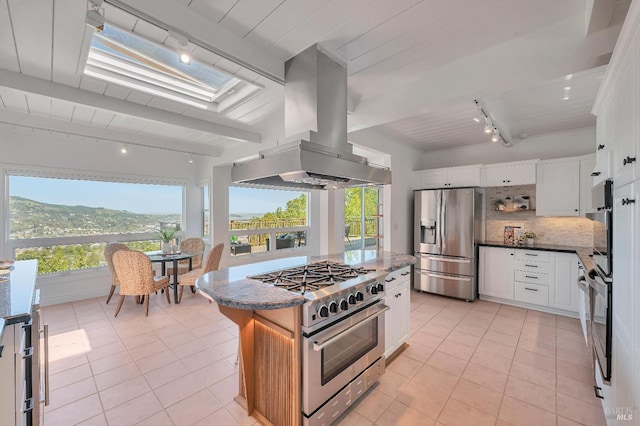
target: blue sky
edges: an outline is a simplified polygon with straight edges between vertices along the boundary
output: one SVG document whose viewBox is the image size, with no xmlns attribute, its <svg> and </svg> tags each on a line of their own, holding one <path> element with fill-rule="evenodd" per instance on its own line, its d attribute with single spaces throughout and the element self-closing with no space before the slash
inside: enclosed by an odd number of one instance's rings
<svg viewBox="0 0 640 426">
<path fill-rule="evenodd" d="M 51 179 L 30 177 L 10 176 L 10 195 L 18 196 L 33 200 L 51 204 L 59 204 L 72 206 L 79 205 L 91 207 L 101 207 L 118 210 L 125 210 L 136 213 L 181 213 L 182 205 L 182 188 L 173 186 L 86 181 L 61 179 Z"/>
<path fill-rule="evenodd" d="M 160 185 L 134 184 L 90 181 L 14 176 L 10 176 L 10 195 L 18 196 L 40 202 L 73 206 L 78 205 L 93 207 L 101 207 L 118 210 L 125 210 L 136 213 L 181 213 L 182 201 L 182 191 L 180 187 Z M 300 192 L 279 190 L 267 190 L 248 188 L 231 187 L 230 192 L 230 213 L 264 213 L 274 211 L 279 207 L 285 208 L 287 201 L 299 196 Z"/>
<path fill-rule="evenodd" d="M 298 197 L 302 192 L 279 190 L 269 190 L 249 188 L 230 187 L 229 207 L 230 213 L 264 213 L 276 211 L 277 207 L 285 208 L 287 201 Z"/>
</svg>

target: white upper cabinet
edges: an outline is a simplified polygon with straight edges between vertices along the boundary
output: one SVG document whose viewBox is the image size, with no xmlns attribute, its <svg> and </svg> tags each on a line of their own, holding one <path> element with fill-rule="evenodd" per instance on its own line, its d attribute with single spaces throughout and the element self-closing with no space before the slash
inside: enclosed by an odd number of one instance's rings
<svg viewBox="0 0 640 426">
<path fill-rule="evenodd" d="M 536 204 L 536 215 L 541 216 L 578 216 L 580 211 L 580 161 L 576 159 L 568 160 L 556 160 L 540 162 L 537 167 Z"/>
<path fill-rule="evenodd" d="M 481 165 L 473 165 L 471 166 L 466 166 L 424 170 L 414 172 L 414 189 L 444 188 L 453 187 L 480 186 L 480 175 Z"/>
<path fill-rule="evenodd" d="M 536 184 L 536 164 L 537 160 L 533 161 L 506 163 L 487 165 L 483 167 L 483 186 L 488 187 Z"/>
<path fill-rule="evenodd" d="M 635 169 L 638 163 L 637 158 L 637 148 L 634 142 L 633 137 L 634 130 L 632 126 L 633 121 L 638 119 L 634 114 L 634 106 L 632 94 L 633 89 L 632 70 L 632 56 L 629 55 L 622 58 L 614 91 L 615 112 L 613 121 L 614 125 L 613 134 L 614 141 L 613 152 L 613 168 L 614 184 L 616 187 L 624 185 L 634 180 L 635 174 Z"/>
<path fill-rule="evenodd" d="M 611 96 L 607 96 L 603 102 L 602 113 L 597 117 L 596 158 L 596 162 L 592 174 L 593 179 L 592 184 L 594 186 L 603 181 L 612 177 L 613 138 L 612 134 L 614 127 L 612 126 L 613 114 L 613 106 L 611 100 Z"/>
<path fill-rule="evenodd" d="M 592 196 L 591 192 L 594 178 L 592 175 L 596 166 L 596 155 L 590 155 L 580 160 L 580 216 L 583 216 L 587 213 L 591 213 L 595 211 L 592 206 Z"/>
</svg>

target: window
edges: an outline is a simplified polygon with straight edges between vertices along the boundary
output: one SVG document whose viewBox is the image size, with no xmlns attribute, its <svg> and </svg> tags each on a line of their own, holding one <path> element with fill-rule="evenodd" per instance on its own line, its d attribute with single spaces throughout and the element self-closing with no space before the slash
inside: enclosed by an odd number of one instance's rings
<svg viewBox="0 0 640 426">
<path fill-rule="evenodd" d="M 307 246 L 308 227 L 308 207 L 309 193 L 305 192 L 281 190 L 261 189 L 241 187 L 229 187 L 229 216 L 230 250 L 231 256 L 237 256 L 296 249 Z"/>
<path fill-rule="evenodd" d="M 205 185 L 201 187 L 202 194 L 202 223 L 201 227 L 203 237 L 207 237 L 211 234 L 209 232 L 210 220 L 210 216 L 209 211 L 210 207 L 209 194 L 209 185 Z"/>
<path fill-rule="evenodd" d="M 84 74 L 107 82 L 117 84 L 155 96 L 158 96 L 198 108 L 215 110 L 218 103 L 225 99 L 243 97 L 260 88 L 225 72 L 191 59 L 183 62 L 180 58 L 188 49 L 180 53 L 175 49 L 152 42 L 138 35 L 130 33 L 110 24 L 105 24 L 103 30 L 94 33 L 89 50 Z M 237 91 L 246 87 L 242 96 Z"/>
<path fill-rule="evenodd" d="M 345 188 L 345 250 L 378 248 L 379 243 L 382 216 L 379 214 L 380 208 L 380 196 L 378 188 L 365 187 L 363 188 Z"/>
<path fill-rule="evenodd" d="M 105 266 L 103 252 L 106 244 L 117 241 L 126 243 L 133 249 L 147 251 L 160 249 L 156 231 L 158 227 L 169 224 L 182 225 L 182 186 L 111 182 L 11 175 L 9 179 L 9 245 L 17 260 L 39 259 L 39 273 L 53 273 Z"/>
</svg>

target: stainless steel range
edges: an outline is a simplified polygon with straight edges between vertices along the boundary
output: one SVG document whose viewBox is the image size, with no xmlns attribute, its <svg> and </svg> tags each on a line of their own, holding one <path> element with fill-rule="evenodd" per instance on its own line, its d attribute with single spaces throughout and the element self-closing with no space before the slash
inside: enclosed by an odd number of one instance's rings
<svg viewBox="0 0 640 426">
<path fill-rule="evenodd" d="M 247 277 L 303 294 L 307 300 L 302 307 L 302 398 L 303 422 L 307 425 L 329 425 L 338 417 L 382 375 L 385 367 L 384 352 L 385 311 L 389 309 L 382 302 L 385 292 L 386 273 L 329 261 L 325 261 L 298 267 Z"/>
</svg>

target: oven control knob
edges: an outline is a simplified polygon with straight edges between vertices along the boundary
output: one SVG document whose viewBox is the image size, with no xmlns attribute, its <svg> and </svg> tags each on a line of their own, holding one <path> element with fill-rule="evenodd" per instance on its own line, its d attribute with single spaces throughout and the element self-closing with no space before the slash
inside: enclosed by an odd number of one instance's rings
<svg viewBox="0 0 640 426">
<path fill-rule="evenodd" d="M 377 287 L 378 292 L 383 292 L 384 290 L 384 285 L 383 283 L 379 283 L 378 282 Z"/>
<path fill-rule="evenodd" d="M 333 301 L 329 303 L 329 311 L 332 313 L 337 313 L 338 311 L 338 304 L 334 301 Z"/>
<path fill-rule="evenodd" d="M 362 292 L 358 291 L 355 293 L 355 297 L 357 301 L 362 301 L 364 300 L 364 296 Z"/>
<path fill-rule="evenodd" d="M 356 304 L 356 295 L 352 294 L 351 293 L 348 297 L 348 303 L 354 305 L 352 304 Z"/>
<path fill-rule="evenodd" d="M 329 316 L 329 310 L 327 306 L 325 304 L 318 309 L 318 315 L 325 318 Z"/>
<path fill-rule="evenodd" d="M 378 293 L 378 289 L 376 285 L 375 284 L 370 287 L 369 286 L 368 292 L 372 295 L 376 295 Z"/>
<path fill-rule="evenodd" d="M 344 311 L 348 309 L 348 304 L 346 299 L 341 299 L 339 303 L 339 306 L 342 311 Z"/>
</svg>

